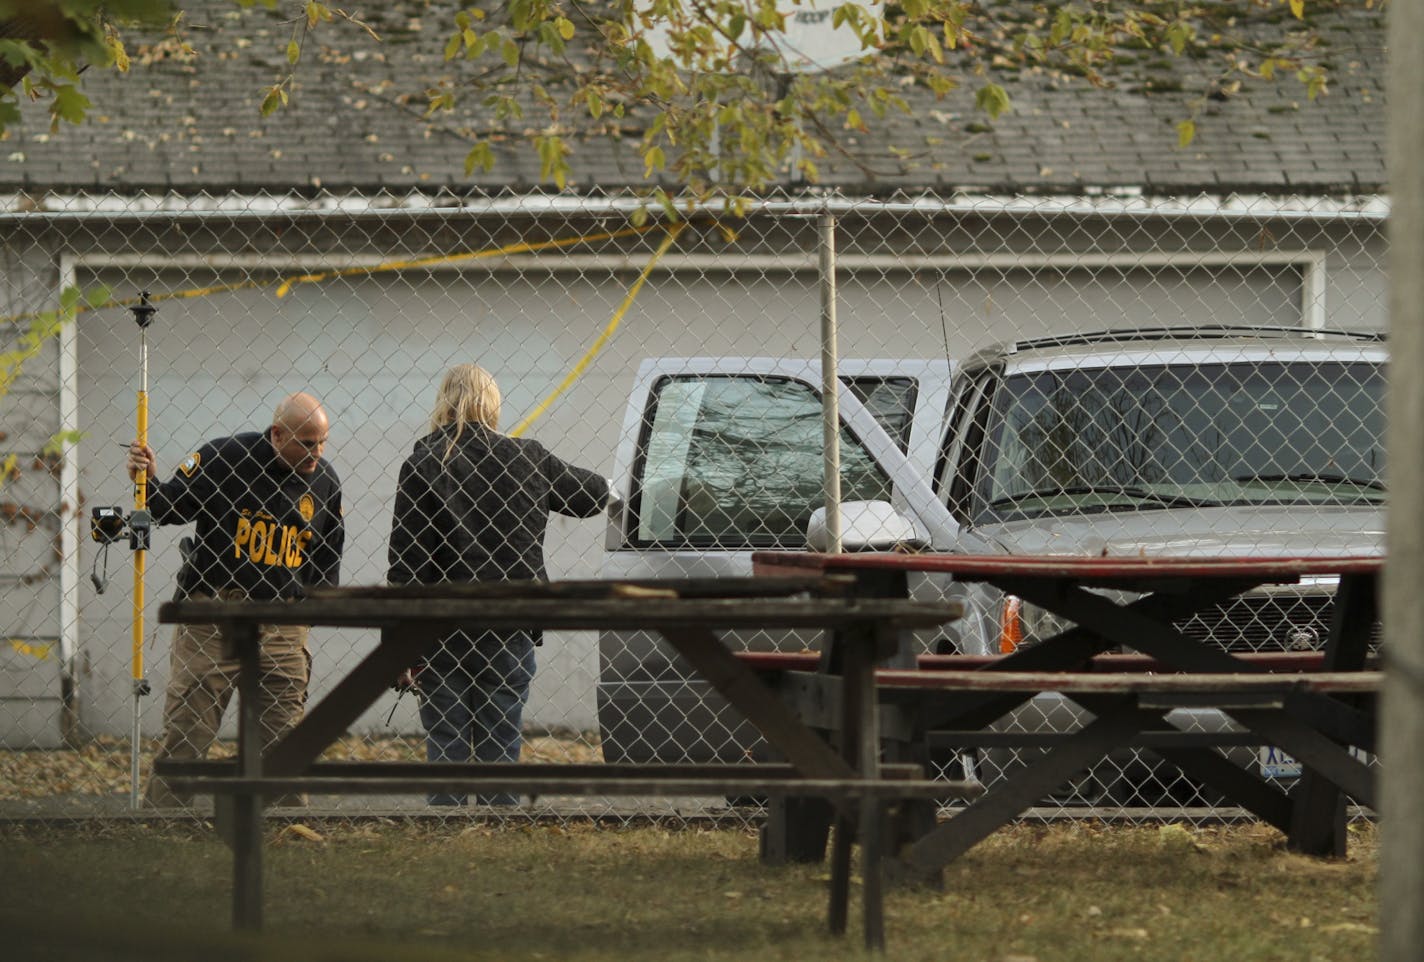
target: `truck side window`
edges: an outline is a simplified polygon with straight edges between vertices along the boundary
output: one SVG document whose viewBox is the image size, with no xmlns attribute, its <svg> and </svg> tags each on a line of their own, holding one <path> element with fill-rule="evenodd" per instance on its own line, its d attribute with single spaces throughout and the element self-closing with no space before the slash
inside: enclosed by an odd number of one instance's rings
<svg viewBox="0 0 1424 962">
<path fill-rule="evenodd" d="M 896 441 L 902 452 L 908 452 L 918 389 L 917 380 L 909 377 L 856 377 L 842 379 L 855 395 L 874 416 L 889 436 Z"/>
<path fill-rule="evenodd" d="M 987 424 L 991 407 L 995 380 L 992 375 L 982 378 L 978 383 L 965 387 L 966 409 L 956 412 L 953 430 L 963 437 L 957 453 L 957 461 L 948 480 L 948 496 L 947 505 L 955 518 L 965 524 L 969 521 L 970 501 L 977 479 L 984 465 L 985 453 L 982 449 L 987 437 Z M 942 495 L 946 488 L 941 487 Z"/>
<path fill-rule="evenodd" d="M 823 504 L 822 424 L 820 395 L 806 383 L 783 378 L 699 375 L 667 378 L 655 385 L 635 468 L 634 521 L 631 529 L 638 544 L 738 549 L 805 546 L 805 531 L 812 511 Z M 889 500 L 891 483 L 860 442 L 842 426 L 841 437 L 842 500 Z"/>
</svg>

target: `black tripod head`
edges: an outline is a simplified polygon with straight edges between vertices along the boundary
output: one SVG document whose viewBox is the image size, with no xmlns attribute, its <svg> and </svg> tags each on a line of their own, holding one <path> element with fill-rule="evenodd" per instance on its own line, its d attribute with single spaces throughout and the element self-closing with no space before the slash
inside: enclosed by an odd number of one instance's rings
<svg viewBox="0 0 1424 962">
<path fill-rule="evenodd" d="M 140 297 L 140 303 L 129 308 L 140 328 L 145 328 L 151 323 L 153 315 L 157 312 L 158 308 L 149 302 L 150 291 L 142 291 Z"/>
</svg>

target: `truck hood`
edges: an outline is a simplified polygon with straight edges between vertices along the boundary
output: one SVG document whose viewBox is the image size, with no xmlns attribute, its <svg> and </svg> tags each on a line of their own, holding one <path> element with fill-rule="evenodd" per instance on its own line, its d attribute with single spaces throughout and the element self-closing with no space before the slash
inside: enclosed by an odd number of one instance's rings
<svg viewBox="0 0 1424 962">
<path fill-rule="evenodd" d="M 1310 505 L 1284 505 L 1276 506 L 1241 506 L 1133 511 L 1064 517 L 1058 516 L 977 526 L 971 530 L 1011 554 L 1064 554 L 1106 556 L 1228 557 L 1235 556 L 1376 556 L 1383 555 L 1385 512 L 1377 506 L 1345 507 Z"/>
</svg>

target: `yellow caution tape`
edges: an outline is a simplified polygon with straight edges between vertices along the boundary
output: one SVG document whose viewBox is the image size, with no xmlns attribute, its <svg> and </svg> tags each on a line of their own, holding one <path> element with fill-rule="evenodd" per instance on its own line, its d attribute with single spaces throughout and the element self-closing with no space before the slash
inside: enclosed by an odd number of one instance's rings
<svg viewBox="0 0 1424 962">
<path fill-rule="evenodd" d="M 285 297 L 294 284 L 317 282 L 337 277 L 366 275 L 384 271 L 416 269 L 494 257 L 568 247 L 591 242 L 634 236 L 655 229 L 659 225 L 649 225 L 616 231 L 603 232 L 539 242 L 523 242 L 492 249 L 408 260 L 384 262 L 378 265 L 352 268 L 302 275 L 282 282 L 275 293 L 277 297 Z"/>
<path fill-rule="evenodd" d="M 680 222 L 669 229 L 662 242 L 629 290 L 613 317 L 593 344 L 558 386 L 508 433 L 512 437 L 517 437 L 581 376 L 582 372 L 599 352 L 617 329 L 647 278 L 657 263 L 674 242 L 685 227 L 686 222 Z"/>
<path fill-rule="evenodd" d="M 565 248 L 583 244 L 635 236 L 662 228 L 657 223 L 611 231 L 606 231 L 536 242 L 522 242 L 489 249 L 405 260 L 393 260 L 373 265 L 309 273 L 288 278 L 278 283 L 275 293 L 278 298 L 285 297 L 296 284 L 316 283 L 339 277 L 364 276 L 385 272 L 418 269 L 518 254 Z M 622 303 L 598 338 L 553 392 L 549 395 L 509 433 L 517 437 L 575 382 L 617 329 L 651 271 L 686 226 L 685 220 L 667 229 L 666 236 L 626 295 Z M 217 294 L 268 287 L 271 281 L 245 281 L 174 291 L 150 296 L 149 303 L 206 297 Z M 0 318 L 1 325 L 37 318 L 37 311 Z M 123 306 L 138 303 L 139 298 L 113 299 L 106 306 Z M 735 240 L 736 234 L 718 223 L 728 243 Z M 75 312 L 82 313 L 96 308 L 81 304 Z"/>
<path fill-rule="evenodd" d="M 660 225 L 652 224 L 613 231 L 605 231 L 538 242 L 522 242 L 489 249 L 413 259 L 387 261 L 372 265 L 299 275 L 279 282 L 275 291 L 277 298 L 285 297 L 295 284 L 320 282 L 337 277 L 368 275 L 385 272 L 414 269 L 545 250 L 559 249 L 590 243 L 639 235 L 658 229 Z M 268 287 L 272 281 L 245 280 L 236 282 L 149 295 L 150 303 L 207 297 L 212 295 Z M 0 318 L 0 324 L 10 324 L 34 319 L 43 312 L 25 312 Z M 126 306 L 139 303 L 139 298 L 111 299 L 101 307 Z M 84 313 L 98 308 L 80 304 L 75 313 Z"/>
<path fill-rule="evenodd" d="M 40 660 L 48 660 L 54 645 L 49 643 L 38 644 L 24 641 L 15 638 L 7 639 L 8 646 L 18 654 L 25 655 Z"/>
</svg>

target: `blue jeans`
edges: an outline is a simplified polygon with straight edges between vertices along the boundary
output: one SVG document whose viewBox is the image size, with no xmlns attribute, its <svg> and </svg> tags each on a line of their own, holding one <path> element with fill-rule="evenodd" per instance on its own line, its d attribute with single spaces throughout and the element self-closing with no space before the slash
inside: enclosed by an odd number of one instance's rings
<svg viewBox="0 0 1424 962">
<path fill-rule="evenodd" d="M 419 675 L 420 717 L 427 734 L 427 757 L 430 762 L 514 762 L 519 759 L 521 744 L 521 720 L 535 668 L 534 644 L 528 633 L 519 631 L 487 632 L 474 637 L 462 631 L 446 638 L 426 660 L 425 668 Z M 517 795 L 501 793 L 476 796 L 477 804 L 517 805 Z M 427 797 L 430 805 L 465 805 L 466 795 L 436 793 Z"/>
</svg>

